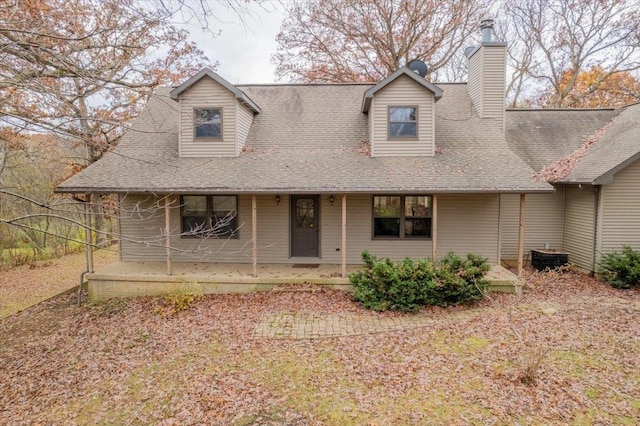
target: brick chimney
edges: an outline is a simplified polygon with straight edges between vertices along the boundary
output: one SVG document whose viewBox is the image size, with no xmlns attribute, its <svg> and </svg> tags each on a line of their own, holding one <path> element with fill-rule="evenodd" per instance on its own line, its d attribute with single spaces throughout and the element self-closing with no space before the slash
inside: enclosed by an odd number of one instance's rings
<svg viewBox="0 0 640 426">
<path fill-rule="evenodd" d="M 480 118 L 495 119 L 504 134 L 504 113 L 506 69 L 506 49 L 507 43 L 493 40 L 494 19 L 486 19 L 481 21 L 482 39 L 480 46 L 465 48 L 465 54 L 469 60 L 467 89 Z"/>
</svg>

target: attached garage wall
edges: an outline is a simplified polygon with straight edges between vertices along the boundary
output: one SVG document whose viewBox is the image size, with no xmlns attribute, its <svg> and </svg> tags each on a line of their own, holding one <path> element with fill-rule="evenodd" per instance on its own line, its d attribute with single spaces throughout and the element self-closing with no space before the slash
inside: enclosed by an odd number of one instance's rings
<svg viewBox="0 0 640 426">
<path fill-rule="evenodd" d="M 493 263 L 497 262 L 498 236 L 499 195 L 438 195 L 438 255 L 443 257 L 450 249 L 461 254 L 474 253 L 487 257 Z M 166 251 L 162 237 L 165 222 L 163 205 L 158 205 L 155 197 L 144 195 L 130 195 L 121 198 L 121 206 L 124 212 L 120 221 L 122 236 L 122 260 L 127 261 L 165 261 Z M 178 262 L 223 262 L 250 263 L 252 259 L 251 230 L 251 195 L 240 195 L 238 200 L 239 209 L 238 220 L 240 227 L 238 239 L 205 240 L 179 237 L 180 212 L 177 199 L 171 210 L 172 235 L 171 244 L 175 249 L 172 260 Z M 365 249 L 380 257 L 388 257 L 399 260 L 405 257 L 432 257 L 432 240 L 372 240 L 372 197 L 368 195 L 347 195 L 347 263 L 358 265 L 361 261 L 361 252 Z M 280 204 L 275 203 L 275 195 L 257 196 L 258 263 L 290 263 L 289 252 L 289 197 L 282 194 Z M 342 196 L 336 193 L 334 203 L 330 204 L 328 195 L 321 195 L 320 218 L 320 245 L 321 259 L 312 259 L 313 262 L 341 264 L 341 240 Z"/>
<path fill-rule="evenodd" d="M 577 185 L 567 185 L 565 188 L 565 216 L 563 230 L 563 244 L 562 249 L 569 253 L 569 262 L 579 268 L 589 272 L 592 272 L 594 241 L 595 207 L 595 190 L 593 186 L 589 185 L 582 185 L 582 189 Z"/>
<path fill-rule="evenodd" d="M 599 242 L 598 255 L 616 250 L 619 251 L 623 245 L 628 245 L 640 251 L 640 161 L 637 161 L 615 175 L 613 183 L 602 187 L 601 192 L 601 235 Z"/>
<path fill-rule="evenodd" d="M 546 242 L 553 249 L 562 249 L 563 221 L 563 187 L 558 187 L 554 193 L 548 194 L 526 194 L 525 199 L 525 231 L 524 248 L 525 258 L 530 259 L 529 253 L 533 249 L 543 248 Z M 500 204 L 501 248 L 501 258 L 507 260 L 517 259 L 518 249 L 520 194 L 502 194 Z"/>
</svg>

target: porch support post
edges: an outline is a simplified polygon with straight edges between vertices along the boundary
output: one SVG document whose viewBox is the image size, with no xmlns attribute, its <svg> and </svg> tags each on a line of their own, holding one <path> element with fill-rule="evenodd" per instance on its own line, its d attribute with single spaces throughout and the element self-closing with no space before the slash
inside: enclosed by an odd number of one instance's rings
<svg viewBox="0 0 640 426">
<path fill-rule="evenodd" d="M 437 194 L 433 194 L 432 197 L 432 260 L 435 262 L 437 258 L 437 247 L 438 225 L 438 219 L 437 215 L 438 211 L 438 205 L 437 200 L 438 202 Z"/>
<path fill-rule="evenodd" d="M 92 214 L 91 195 L 90 193 L 86 195 L 86 201 L 84 204 L 85 226 L 86 254 L 87 273 L 94 273 L 93 251 L 92 218 Z"/>
<path fill-rule="evenodd" d="M 522 274 L 523 269 L 524 235 L 524 216 L 525 198 L 525 194 L 520 194 L 519 226 L 518 247 L 518 260 L 517 267 L 518 277 Z"/>
<path fill-rule="evenodd" d="M 257 278 L 257 202 L 256 195 L 252 195 L 252 247 L 253 269 L 253 276 Z"/>
<path fill-rule="evenodd" d="M 164 213 L 165 217 L 165 239 L 166 257 L 166 261 L 167 275 L 172 275 L 172 261 L 171 257 L 170 234 L 170 194 L 165 197 Z"/>
<path fill-rule="evenodd" d="M 346 194 L 343 194 L 342 199 L 342 236 L 341 234 L 342 239 L 341 243 L 342 263 L 342 278 L 347 276 L 346 270 L 347 254 L 347 246 L 346 248 L 347 240 L 347 199 Z"/>
</svg>

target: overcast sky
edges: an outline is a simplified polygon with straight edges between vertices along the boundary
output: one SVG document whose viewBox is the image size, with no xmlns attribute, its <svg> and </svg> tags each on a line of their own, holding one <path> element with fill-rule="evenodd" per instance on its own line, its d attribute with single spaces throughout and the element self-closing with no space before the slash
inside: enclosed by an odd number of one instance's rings
<svg viewBox="0 0 640 426">
<path fill-rule="evenodd" d="M 211 27 L 221 29 L 221 34 L 215 38 L 208 32 L 201 31 L 196 25 L 190 25 L 185 28 L 190 32 L 191 37 L 212 61 L 219 61 L 217 73 L 232 84 L 257 83 L 275 83 L 275 67 L 269 60 L 276 50 L 276 43 L 275 38 L 279 30 L 284 14 L 282 6 L 275 2 L 265 4 L 264 9 L 249 2 L 252 13 L 244 16 L 244 25 L 237 15 L 230 11 L 223 8 L 215 12 L 217 20 L 211 21 Z"/>
</svg>

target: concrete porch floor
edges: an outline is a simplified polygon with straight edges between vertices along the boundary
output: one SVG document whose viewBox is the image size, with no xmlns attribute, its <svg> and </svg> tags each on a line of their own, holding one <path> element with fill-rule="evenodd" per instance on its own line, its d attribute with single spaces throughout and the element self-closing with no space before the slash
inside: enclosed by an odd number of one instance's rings
<svg viewBox="0 0 640 426">
<path fill-rule="evenodd" d="M 90 300 L 94 301 L 117 297 L 140 296 L 165 294 L 177 291 L 183 291 L 207 293 L 231 293 L 269 290 L 281 284 L 308 284 L 321 285 L 336 289 L 349 290 L 351 286 L 348 279 L 341 276 L 341 265 L 330 264 L 310 265 L 288 264 L 262 264 L 257 267 L 257 277 L 252 276 L 252 264 L 173 263 L 171 276 L 166 274 L 166 264 L 162 262 L 129 262 L 119 261 L 106 266 L 87 276 Z M 517 276 L 502 266 L 494 265 L 487 275 L 491 291 L 520 292 L 520 285 Z M 361 265 L 347 265 L 347 275 L 361 269 Z"/>
</svg>

